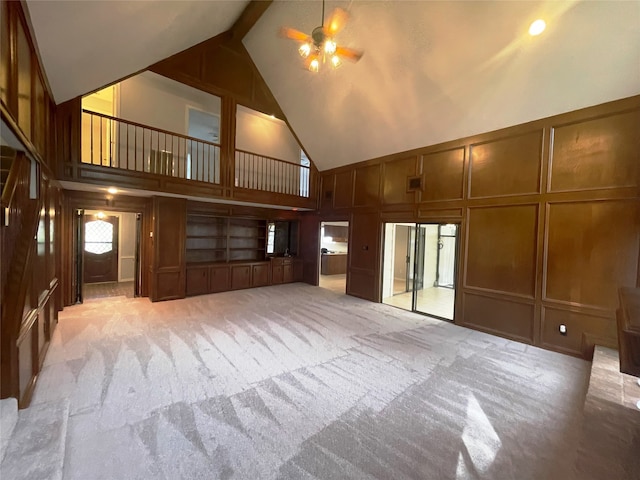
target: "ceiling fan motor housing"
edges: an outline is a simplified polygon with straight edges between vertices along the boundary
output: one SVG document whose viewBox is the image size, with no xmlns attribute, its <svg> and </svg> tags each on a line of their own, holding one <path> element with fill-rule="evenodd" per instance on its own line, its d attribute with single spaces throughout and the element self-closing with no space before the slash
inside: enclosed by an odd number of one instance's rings
<svg viewBox="0 0 640 480">
<path fill-rule="evenodd" d="M 325 40 L 326 36 L 324 30 L 325 29 L 321 26 L 315 28 L 312 32 L 312 37 L 314 45 L 317 48 L 321 48 Z"/>
</svg>

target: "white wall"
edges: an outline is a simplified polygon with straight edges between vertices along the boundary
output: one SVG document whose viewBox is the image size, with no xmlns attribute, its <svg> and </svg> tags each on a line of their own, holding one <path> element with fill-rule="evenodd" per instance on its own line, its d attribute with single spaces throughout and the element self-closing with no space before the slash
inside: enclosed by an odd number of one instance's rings
<svg viewBox="0 0 640 480">
<path fill-rule="evenodd" d="M 103 211 L 107 216 L 115 216 L 119 218 L 119 227 L 118 233 L 119 237 L 118 246 L 118 282 L 133 281 L 135 278 L 135 251 L 136 229 L 136 213 Z M 85 215 L 95 215 L 101 211 L 95 210 L 85 210 Z"/>
<path fill-rule="evenodd" d="M 202 111 L 219 115 L 221 110 L 221 101 L 218 97 L 150 72 L 143 73 L 129 78 L 120 83 L 120 118 L 185 135 L 188 135 L 188 126 L 187 107 L 190 106 Z"/>
<path fill-rule="evenodd" d="M 393 296 L 394 273 L 394 261 L 395 241 L 395 225 L 388 222 L 385 226 L 383 262 L 383 288 L 382 295 L 383 299 Z"/>
<path fill-rule="evenodd" d="M 240 105 L 238 104 L 236 114 L 236 148 L 239 149 L 298 164 L 300 163 L 301 153 L 300 147 L 285 122 Z"/>
</svg>

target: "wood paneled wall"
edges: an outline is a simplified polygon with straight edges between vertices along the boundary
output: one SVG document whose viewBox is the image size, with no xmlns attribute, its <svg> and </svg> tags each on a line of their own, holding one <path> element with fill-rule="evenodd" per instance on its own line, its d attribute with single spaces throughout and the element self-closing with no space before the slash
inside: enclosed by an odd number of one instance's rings
<svg viewBox="0 0 640 480">
<path fill-rule="evenodd" d="M 14 149 L 21 152 L 12 163 L 6 190 L 3 196 L 2 225 L 3 246 L 7 234 L 17 243 L 10 251 L 4 248 L 1 257 L 4 271 L 9 273 L 3 280 L 1 355 L 2 361 L 1 390 L 2 397 L 16 397 L 21 407 L 28 405 L 54 329 L 61 306 L 60 271 L 61 218 L 62 204 L 61 190 L 53 174 L 55 167 L 53 120 L 55 108 L 30 29 L 30 21 L 21 2 L 0 1 L 0 112 L 3 124 L 10 132 L 5 132 Z M 23 196 L 17 192 L 23 187 L 27 189 Z M 10 187 L 22 184 L 15 191 Z"/>
<path fill-rule="evenodd" d="M 320 219 L 349 215 L 352 221 L 348 293 L 376 301 L 380 300 L 382 237 L 382 222 L 457 222 L 461 227 L 455 323 L 574 355 L 590 357 L 595 343 L 616 347 L 615 311 L 619 286 L 640 286 L 640 95 L 480 135 L 322 172 L 320 192 Z M 568 328 L 565 336 L 558 331 L 561 323 Z M 420 188 L 412 188 L 411 179 L 420 182 Z"/>
<path fill-rule="evenodd" d="M 39 61 L 36 48 L 30 32 L 29 21 L 22 8 L 21 2 L 0 0 L 0 39 L 1 43 L 0 60 L 0 107 L 3 119 L 29 151 L 50 170 L 55 170 L 53 119 L 55 108 L 47 81 Z"/>
<path fill-rule="evenodd" d="M 182 298 L 186 297 L 186 269 L 185 250 L 187 203 L 185 199 L 164 197 L 153 197 L 153 229 L 152 246 L 153 256 L 151 274 L 151 285 L 150 300 L 155 301 Z"/>
</svg>

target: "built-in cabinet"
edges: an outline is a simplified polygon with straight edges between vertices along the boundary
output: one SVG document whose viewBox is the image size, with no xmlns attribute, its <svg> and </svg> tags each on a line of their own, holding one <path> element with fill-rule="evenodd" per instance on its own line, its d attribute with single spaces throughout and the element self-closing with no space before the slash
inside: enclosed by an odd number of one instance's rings
<svg viewBox="0 0 640 480">
<path fill-rule="evenodd" d="M 302 280 L 302 261 L 293 257 L 266 256 L 267 226 L 269 222 L 265 219 L 234 216 L 225 216 L 217 211 L 209 213 L 201 209 L 186 214 L 185 256 L 186 260 L 186 295 L 190 296 L 293 282 Z"/>
<path fill-rule="evenodd" d="M 187 265 L 202 263 L 241 261 L 257 261 L 265 259 L 265 245 L 266 221 L 257 219 L 233 218 L 198 213 L 187 215 L 186 238 L 186 261 Z"/>
</svg>

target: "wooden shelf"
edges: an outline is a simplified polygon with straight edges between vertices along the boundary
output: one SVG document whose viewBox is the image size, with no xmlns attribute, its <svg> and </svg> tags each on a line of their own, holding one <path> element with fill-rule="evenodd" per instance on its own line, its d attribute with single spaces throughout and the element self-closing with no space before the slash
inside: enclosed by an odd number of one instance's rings
<svg viewBox="0 0 640 480">
<path fill-rule="evenodd" d="M 198 265 L 206 263 L 227 263 L 235 261 L 264 261 L 266 254 L 266 221 L 258 219 L 222 217 L 217 215 L 188 214 L 186 229 L 186 260 L 188 265 Z"/>
</svg>

